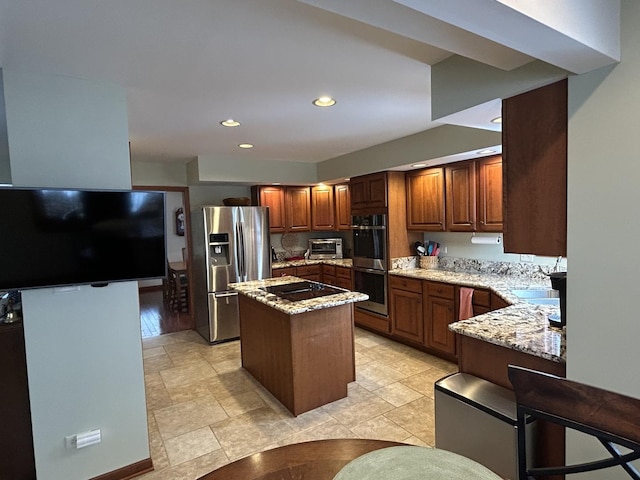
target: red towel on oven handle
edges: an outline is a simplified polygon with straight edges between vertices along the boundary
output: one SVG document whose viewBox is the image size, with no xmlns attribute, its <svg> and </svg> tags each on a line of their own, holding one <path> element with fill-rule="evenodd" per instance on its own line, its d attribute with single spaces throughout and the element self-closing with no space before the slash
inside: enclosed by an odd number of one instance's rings
<svg viewBox="0 0 640 480">
<path fill-rule="evenodd" d="M 465 320 L 474 316 L 472 300 L 474 289 L 465 287 L 460 287 L 459 313 L 459 320 Z"/>
</svg>

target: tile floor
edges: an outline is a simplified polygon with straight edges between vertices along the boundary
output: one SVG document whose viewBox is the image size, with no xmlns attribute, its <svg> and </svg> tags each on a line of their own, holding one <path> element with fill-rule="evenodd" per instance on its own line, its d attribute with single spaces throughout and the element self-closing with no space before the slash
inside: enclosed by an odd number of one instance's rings
<svg viewBox="0 0 640 480">
<path fill-rule="evenodd" d="M 433 381 L 457 370 L 456 365 L 361 329 L 356 329 L 356 382 L 350 383 L 348 397 L 294 417 L 241 367 L 239 341 L 210 346 L 194 331 L 184 331 L 143 339 L 144 364 L 149 428 L 150 449 L 155 471 L 137 478 L 147 480 L 165 479 L 178 480 L 192 480 L 220 466 L 253 453 L 285 444 L 328 438 L 371 438 L 398 441 L 420 445 L 434 446 L 434 420 Z"/>
</svg>

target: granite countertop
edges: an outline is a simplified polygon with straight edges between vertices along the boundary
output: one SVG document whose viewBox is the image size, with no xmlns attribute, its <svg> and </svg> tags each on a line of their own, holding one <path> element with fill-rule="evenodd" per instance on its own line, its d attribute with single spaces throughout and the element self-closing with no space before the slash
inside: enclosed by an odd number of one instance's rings
<svg viewBox="0 0 640 480">
<path fill-rule="evenodd" d="M 529 304 L 510 292 L 515 289 L 540 288 L 550 288 L 549 280 L 533 280 L 505 275 L 462 273 L 436 269 L 406 268 L 390 270 L 390 274 L 425 280 L 436 281 L 491 290 L 510 304 L 511 306 L 450 324 L 449 329 L 459 334 L 471 337 L 560 363 L 565 363 L 566 346 L 565 329 L 550 326 L 547 317 L 551 313 L 559 313 L 559 308 L 554 306 Z"/>
<path fill-rule="evenodd" d="M 346 267 L 352 267 L 352 259 L 326 259 L 308 260 L 302 259 L 300 260 L 291 260 L 277 261 L 272 263 L 272 268 L 280 268 L 309 265 L 324 264 Z"/>
<path fill-rule="evenodd" d="M 236 291 L 241 294 L 260 302 L 284 313 L 291 315 L 299 314 L 311 311 L 367 300 L 369 297 L 365 294 L 342 289 L 344 293 L 334 294 L 307 300 L 296 301 L 294 302 L 276 297 L 277 296 L 260 289 L 263 287 L 308 281 L 305 279 L 293 276 L 284 276 L 270 279 L 234 283 L 230 283 L 229 288 Z M 326 263 L 326 259 L 322 261 Z"/>
</svg>

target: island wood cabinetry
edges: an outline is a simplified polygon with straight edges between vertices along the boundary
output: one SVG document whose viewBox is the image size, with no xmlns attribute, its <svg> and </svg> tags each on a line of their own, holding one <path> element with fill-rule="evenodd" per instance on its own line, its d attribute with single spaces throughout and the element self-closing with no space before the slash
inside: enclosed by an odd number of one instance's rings
<svg viewBox="0 0 640 480">
<path fill-rule="evenodd" d="M 503 127 L 502 131 L 504 168 L 504 252 L 509 253 L 525 253 L 549 256 L 566 256 L 567 208 L 567 79 L 502 101 Z"/>
<path fill-rule="evenodd" d="M 22 323 L 0 325 L 0 381 L 2 385 L 2 410 L 0 426 L 0 446 L 2 450 L 0 465 L 0 478 L 5 479 L 25 480 L 36 478 L 28 385 L 25 346 L 23 327 Z"/>
<path fill-rule="evenodd" d="M 446 166 L 406 172 L 407 190 L 407 229 L 422 231 L 481 232 L 494 232 L 502 231 L 502 159 L 500 155 L 454 163 Z"/>
<path fill-rule="evenodd" d="M 334 193 L 336 217 L 336 222 L 337 230 L 351 230 L 351 208 L 350 189 L 348 184 L 340 184 L 334 186 Z"/>
<path fill-rule="evenodd" d="M 295 416 L 347 396 L 347 384 L 355 380 L 352 304 L 348 304 L 292 315 L 284 313 L 243 295 L 239 295 L 239 309 L 241 337 L 242 366 L 269 391 Z"/>
</svg>

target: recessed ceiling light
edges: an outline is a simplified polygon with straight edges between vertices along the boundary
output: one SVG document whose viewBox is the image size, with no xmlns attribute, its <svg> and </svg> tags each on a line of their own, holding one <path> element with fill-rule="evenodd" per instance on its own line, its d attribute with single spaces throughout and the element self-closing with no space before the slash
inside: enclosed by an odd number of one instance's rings
<svg viewBox="0 0 640 480">
<path fill-rule="evenodd" d="M 419 168 L 428 166 L 424 163 L 416 163 L 418 164 L 413 164 L 412 167 L 414 168 Z"/>
<path fill-rule="evenodd" d="M 312 101 L 314 102 L 312 102 L 315 106 L 322 107 L 327 107 L 332 106 L 336 104 L 336 100 L 331 97 L 327 96 L 322 96 Z"/>
<path fill-rule="evenodd" d="M 254 146 L 253 144 L 247 143 L 242 143 L 238 145 L 239 148 L 248 149 L 253 148 Z"/>
<path fill-rule="evenodd" d="M 495 153 L 495 150 L 489 149 L 485 149 L 477 152 L 477 154 L 482 154 L 480 155 L 487 154 Z"/>
<path fill-rule="evenodd" d="M 502 122 L 502 118 L 503 117 L 499 116 L 494 118 L 491 120 L 491 123 L 497 124 L 501 124 Z"/>
<path fill-rule="evenodd" d="M 240 122 L 237 121 L 232 119 L 226 119 L 228 120 L 221 121 L 220 124 L 226 127 L 235 127 L 240 125 Z"/>
</svg>

